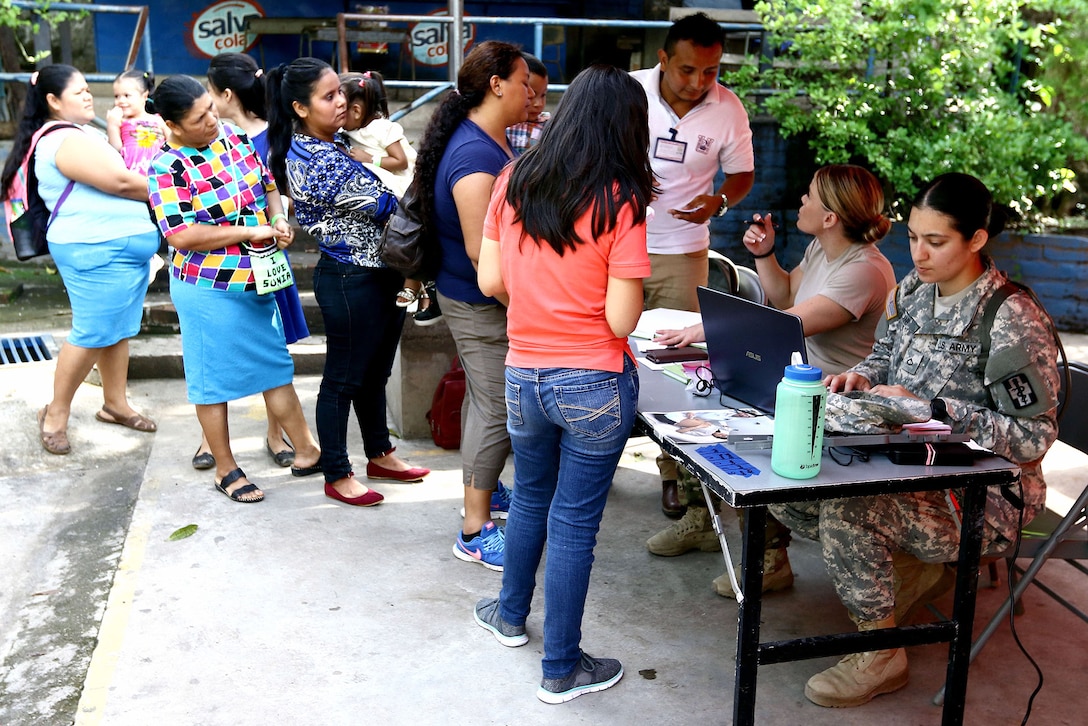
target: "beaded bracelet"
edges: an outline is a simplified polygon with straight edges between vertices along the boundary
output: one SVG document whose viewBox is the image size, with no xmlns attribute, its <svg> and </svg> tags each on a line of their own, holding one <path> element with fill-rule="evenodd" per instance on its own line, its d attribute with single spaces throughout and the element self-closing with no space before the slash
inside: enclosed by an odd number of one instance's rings
<svg viewBox="0 0 1088 726">
<path fill-rule="evenodd" d="M 753 255 L 753 259 L 763 259 L 768 257 L 774 254 L 776 248 L 772 247 L 767 253 L 757 255 Z"/>
</svg>

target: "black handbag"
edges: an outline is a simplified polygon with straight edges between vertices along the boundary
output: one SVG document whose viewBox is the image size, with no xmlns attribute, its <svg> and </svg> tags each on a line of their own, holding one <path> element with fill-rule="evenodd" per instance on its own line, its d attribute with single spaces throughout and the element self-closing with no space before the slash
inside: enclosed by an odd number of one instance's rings
<svg viewBox="0 0 1088 726">
<path fill-rule="evenodd" d="M 388 266 L 410 279 L 431 280 L 436 275 L 441 262 L 441 249 L 434 232 L 426 230 L 422 216 L 422 207 L 418 194 L 417 182 L 413 180 L 400 201 L 396 211 L 390 218 L 382 234 L 379 249 L 379 257 Z"/>
</svg>

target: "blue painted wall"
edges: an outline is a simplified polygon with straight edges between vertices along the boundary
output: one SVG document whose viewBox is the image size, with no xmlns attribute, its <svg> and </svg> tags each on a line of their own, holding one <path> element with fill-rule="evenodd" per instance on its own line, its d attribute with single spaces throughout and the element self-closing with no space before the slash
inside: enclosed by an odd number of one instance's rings
<svg viewBox="0 0 1088 726">
<path fill-rule="evenodd" d="M 172 0 L 120 0 L 109 5 L 149 5 L 152 62 L 157 75 L 164 76 L 175 73 L 204 74 L 209 59 L 195 50 L 191 41 L 193 20 L 217 1 L 179 2 Z M 642 18 L 642 3 L 629 0 L 604 0 L 600 2 L 565 2 L 561 0 L 513 0 L 509 2 L 469 2 L 465 4 L 466 16 Z M 102 73 L 118 72 L 122 70 L 135 25 L 134 15 L 96 14 L 97 69 Z M 349 11 L 364 3 L 326 0 L 244 0 L 249 4 L 258 6 L 266 17 L 334 17 L 337 13 Z M 266 36 L 250 51 L 265 67 L 289 61 L 300 55 L 298 37 Z M 500 39 L 532 48 L 534 31 L 528 26 L 477 25 L 475 40 Z M 378 0 L 370 0 L 364 4 L 389 7 L 393 14 L 424 14 L 447 8 L 447 4 L 420 2 L 389 3 Z M 400 47 L 393 45 L 385 57 L 366 58 L 370 64 L 388 72 L 398 67 Z M 416 64 L 416 77 L 423 79 L 445 79 L 446 66 L 435 67 Z M 236 12 L 225 23 L 232 32 L 240 33 L 241 16 L 248 13 L 241 2 L 234 2 Z M 334 43 L 314 43 L 313 54 L 318 57 L 332 58 Z M 222 51 L 243 50 L 231 44 Z M 205 26 L 205 32 L 214 31 L 213 27 Z"/>
</svg>

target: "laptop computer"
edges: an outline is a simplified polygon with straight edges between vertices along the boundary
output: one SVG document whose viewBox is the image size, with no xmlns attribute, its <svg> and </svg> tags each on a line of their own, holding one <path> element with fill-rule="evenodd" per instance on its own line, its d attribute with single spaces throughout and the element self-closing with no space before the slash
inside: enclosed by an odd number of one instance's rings
<svg viewBox="0 0 1088 726">
<path fill-rule="evenodd" d="M 733 295 L 699 286 L 698 295 L 710 365 L 716 387 L 725 394 L 769 414 L 774 412 L 776 389 L 794 352 L 799 352 L 804 362 L 808 361 L 802 322 L 798 316 Z"/>
<path fill-rule="evenodd" d="M 800 352 L 804 363 L 808 362 L 802 322 L 798 316 L 712 289 L 700 287 L 698 293 L 710 365 L 716 387 L 725 394 L 773 416 L 777 386 L 794 352 Z M 866 446 L 913 443 L 948 443 L 969 441 L 968 434 L 923 430 L 905 431 L 897 433 L 873 434 L 824 434 L 824 446 Z M 742 419 L 727 440 L 739 450 L 770 447 L 772 435 L 743 425 Z"/>
</svg>

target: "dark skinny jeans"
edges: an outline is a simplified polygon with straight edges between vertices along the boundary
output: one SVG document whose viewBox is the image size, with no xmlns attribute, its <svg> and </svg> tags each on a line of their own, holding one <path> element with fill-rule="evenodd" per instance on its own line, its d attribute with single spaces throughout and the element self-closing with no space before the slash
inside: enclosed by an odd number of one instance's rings
<svg viewBox="0 0 1088 726">
<path fill-rule="evenodd" d="M 379 457 L 392 448 L 386 418 L 386 388 L 405 318 L 405 310 L 395 306 L 395 298 L 403 283 L 403 277 L 389 268 L 369 268 L 338 262 L 323 254 L 314 270 L 314 294 L 323 316 L 327 346 L 326 359 L 316 405 L 317 434 L 322 451 L 321 462 L 326 482 L 332 483 L 351 475 L 353 469 L 347 448 L 347 437 L 350 408 L 354 405 L 367 459 Z"/>
</svg>

